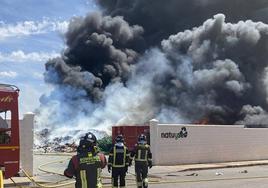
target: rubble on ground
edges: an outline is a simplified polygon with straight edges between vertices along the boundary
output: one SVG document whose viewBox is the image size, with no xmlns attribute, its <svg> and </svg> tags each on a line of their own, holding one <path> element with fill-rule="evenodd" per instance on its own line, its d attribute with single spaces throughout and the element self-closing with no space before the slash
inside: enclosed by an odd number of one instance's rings
<svg viewBox="0 0 268 188">
<path fill-rule="evenodd" d="M 62 152 L 69 153 L 76 152 L 77 148 L 77 143 L 76 145 L 73 141 L 73 143 L 69 143 L 63 144 L 55 142 L 48 142 L 47 144 L 41 145 L 36 145 L 35 143 L 34 148 L 34 150 L 37 152 L 45 153 L 58 152 Z"/>
<path fill-rule="evenodd" d="M 79 131 L 75 130 L 74 133 L 67 136 L 62 136 L 56 137 L 52 135 L 50 130 L 48 129 L 43 129 L 35 132 L 35 138 L 34 151 L 37 152 L 45 153 L 62 152 L 69 153 L 76 152 L 78 144 L 79 144 L 79 138 L 87 132 L 90 132 L 88 131 Z M 95 134 L 100 138 L 107 136 L 106 132 L 92 130 L 90 131 L 94 133 Z M 69 136 L 72 135 L 74 136 Z"/>
</svg>

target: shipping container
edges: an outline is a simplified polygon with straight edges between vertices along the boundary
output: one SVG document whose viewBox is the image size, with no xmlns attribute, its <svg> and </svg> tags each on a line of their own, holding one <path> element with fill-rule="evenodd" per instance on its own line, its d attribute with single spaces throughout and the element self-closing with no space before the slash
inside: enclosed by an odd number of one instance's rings
<svg viewBox="0 0 268 188">
<path fill-rule="evenodd" d="M 129 150 L 131 151 L 137 142 L 138 136 L 141 134 L 145 134 L 147 138 L 147 141 L 149 144 L 150 140 L 150 134 L 149 125 L 121 125 L 119 126 L 113 126 L 112 129 L 112 139 L 114 144 L 115 140 L 115 139 L 117 135 L 122 134 L 124 137 L 125 143 Z"/>
</svg>

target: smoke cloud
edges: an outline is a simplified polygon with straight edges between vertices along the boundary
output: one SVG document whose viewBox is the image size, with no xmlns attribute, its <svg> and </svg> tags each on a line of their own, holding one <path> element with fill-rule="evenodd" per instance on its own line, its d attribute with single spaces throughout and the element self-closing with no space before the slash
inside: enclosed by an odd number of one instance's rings
<svg viewBox="0 0 268 188">
<path fill-rule="evenodd" d="M 234 1 L 226 0 L 173 0 L 166 1 L 160 0 L 127 0 L 129 1 L 121 0 L 96 0 L 101 6 L 106 14 L 114 16 L 118 15 L 123 16 L 126 21 L 131 24 L 136 24 L 142 26 L 145 32 L 144 36 L 147 46 L 155 45 L 159 45 L 159 42 L 170 35 L 188 29 L 202 25 L 203 22 L 219 13 L 225 14 L 228 22 L 237 22 L 241 20 L 266 21 L 268 17 L 267 11 L 268 3 L 266 0 L 258 0 L 254 1 L 248 0 L 232 0 Z"/>
<path fill-rule="evenodd" d="M 56 58 L 51 60 L 46 64 L 47 76 L 48 81 L 57 84 L 63 84 L 85 89 L 90 99 L 96 102 L 100 100 L 102 96 L 103 90 L 110 82 L 125 82 L 132 68 L 132 65 L 137 57 L 138 53 L 138 48 L 135 47 L 137 42 L 142 40 L 141 34 L 143 33 L 142 27 L 136 25 L 130 26 L 122 17 L 116 16 L 118 17 L 103 16 L 99 13 L 95 13 L 83 18 L 74 18 L 70 23 L 68 32 L 66 34 L 66 39 L 67 48 L 61 58 Z M 50 71 L 55 71 L 59 79 L 50 80 Z"/>
<path fill-rule="evenodd" d="M 165 85 L 165 89 L 163 89 L 161 97 L 157 99 L 170 106 L 176 106 L 184 109 L 185 116 L 189 116 L 189 118 L 196 118 L 204 116 L 208 116 L 213 123 L 228 124 L 233 124 L 237 122 L 246 111 L 243 107 L 245 105 L 259 106 L 258 108 L 267 109 L 267 105 L 265 89 L 267 84 L 262 78 L 266 75 L 267 59 L 267 48 L 265 47 L 267 43 L 267 25 L 261 22 L 241 21 L 236 24 L 225 23 L 225 15 L 219 14 L 208 20 L 200 27 L 173 35 L 166 40 L 162 40 L 162 47 L 164 52 L 170 60 L 171 66 L 173 67 L 174 73 L 170 74 L 168 79 L 161 80 L 161 85 Z"/>
<path fill-rule="evenodd" d="M 39 110 L 38 120 L 40 127 L 53 127 L 58 134 L 64 134 L 69 131 L 94 129 L 109 131 L 109 126 L 117 124 L 141 124 L 153 118 L 166 122 L 192 123 L 203 118 L 209 118 L 209 123 L 218 124 L 248 124 L 267 125 L 268 75 L 268 25 L 263 22 L 268 16 L 267 10 L 268 2 L 263 0 L 254 1 L 244 0 L 229 1 L 223 0 L 210 1 L 204 0 L 172 0 L 168 2 L 157 0 L 152 1 L 134 0 L 113 0 L 109 1 L 97 0 L 104 13 L 95 13 L 82 17 L 73 18 L 66 34 L 66 48 L 60 57 L 49 60 L 46 64 L 45 80 L 53 88 L 51 92 L 40 99 L 42 104 Z"/>
</svg>

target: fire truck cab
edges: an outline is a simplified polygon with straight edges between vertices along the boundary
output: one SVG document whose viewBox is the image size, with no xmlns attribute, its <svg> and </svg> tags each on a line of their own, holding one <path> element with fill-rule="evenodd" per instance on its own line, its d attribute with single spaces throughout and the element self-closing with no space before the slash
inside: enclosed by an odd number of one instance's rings
<svg viewBox="0 0 268 188">
<path fill-rule="evenodd" d="M 0 169 L 3 173 L 5 179 L 9 178 L 15 175 L 19 172 L 20 151 L 19 150 L 19 125 L 18 102 L 19 90 L 16 86 L 4 84 L 0 84 Z"/>
</svg>

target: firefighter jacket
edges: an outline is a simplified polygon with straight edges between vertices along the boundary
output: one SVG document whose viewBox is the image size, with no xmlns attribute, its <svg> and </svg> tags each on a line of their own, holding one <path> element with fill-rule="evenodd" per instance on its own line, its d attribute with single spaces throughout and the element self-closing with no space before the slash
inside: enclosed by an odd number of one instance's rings
<svg viewBox="0 0 268 188">
<path fill-rule="evenodd" d="M 108 161 L 108 165 L 113 168 L 120 168 L 124 167 L 124 168 L 129 166 L 129 162 L 130 154 L 127 147 L 122 143 L 116 143 L 111 149 L 109 155 Z"/>
<path fill-rule="evenodd" d="M 147 144 L 139 143 L 138 144 L 137 143 L 131 153 L 130 160 L 131 162 L 134 158 L 135 161 L 135 164 L 145 165 L 151 167 L 152 165 L 152 154 L 150 148 L 151 147 Z"/>
<path fill-rule="evenodd" d="M 105 156 L 101 153 L 82 152 L 84 153 L 79 153 L 71 158 L 71 159 L 66 170 L 64 171 L 64 175 L 70 178 L 74 177 L 75 175 L 76 181 L 75 188 L 101 188 L 102 186 L 100 174 L 102 167 L 103 169 L 106 165 L 106 160 Z"/>
</svg>

